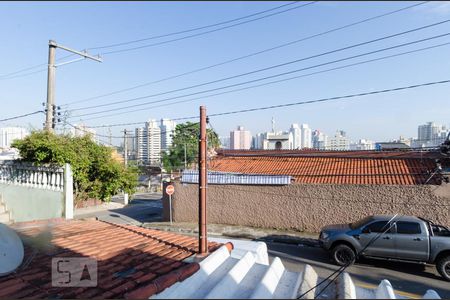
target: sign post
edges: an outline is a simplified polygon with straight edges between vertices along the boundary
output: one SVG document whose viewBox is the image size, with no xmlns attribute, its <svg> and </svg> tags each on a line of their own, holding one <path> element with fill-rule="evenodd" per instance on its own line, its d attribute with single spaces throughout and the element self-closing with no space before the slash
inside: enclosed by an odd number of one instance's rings
<svg viewBox="0 0 450 300">
<path fill-rule="evenodd" d="M 170 223 L 172 226 L 172 195 L 174 192 L 174 186 L 172 185 L 167 185 L 166 188 L 166 192 L 169 196 L 169 202 L 170 218 Z"/>
</svg>

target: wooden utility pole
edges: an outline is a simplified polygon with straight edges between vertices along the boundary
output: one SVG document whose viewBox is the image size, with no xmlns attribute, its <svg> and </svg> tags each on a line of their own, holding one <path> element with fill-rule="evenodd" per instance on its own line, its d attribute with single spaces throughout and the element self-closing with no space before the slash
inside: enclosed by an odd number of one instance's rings
<svg viewBox="0 0 450 300">
<path fill-rule="evenodd" d="M 54 116 L 55 98 L 55 73 L 56 67 L 71 63 L 87 58 L 100 62 L 102 62 L 102 60 L 99 56 L 95 57 L 90 55 L 85 51 L 81 52 L 58 44 L 53 40 L 49 40 L 49 46 L 48 69 L 47 96 L 46 111 L 46 120 L 44 124 L 44 129 L 49 132 L 53 132 L 53 128 L 56 122 L 56 116 Z M 56 47 L 81 56 L 80 58 L 58 64 L 55 64 Z"/>
<path fill-rule="evenodd" d="M 206 115 L 206 107 L 202 106 L 200 108 L 200 129 L 199 152 L 199 255 L 205 255 L 208 253 L 207 240 L 206 213 L 207 187 L 207 168 L 206 163 L 207 143 L 206 130 L 207 132 Z"/>
</svg>

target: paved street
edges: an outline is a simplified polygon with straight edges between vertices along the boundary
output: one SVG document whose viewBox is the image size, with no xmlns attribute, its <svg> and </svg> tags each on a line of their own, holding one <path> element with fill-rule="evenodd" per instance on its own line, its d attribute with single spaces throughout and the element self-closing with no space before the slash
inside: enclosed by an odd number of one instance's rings
<svg viewBox="0 0 450 300">
<path fill-rule="evenodd" d="M 122 208 L 93 211 L 88 213 L 75 215 L 75 218 L 83 218 L 96 217 L 100 220 L 122 224 L 132 223 L 130 224 L 140 224 L 144 222 L 156 222 L 161 221 L 162 209 L 161 194 L 134 194 L 134 199 L 129 202 L 129 205 Z M 112 200 L 114 201 L 123 203 L 123 199 L 117 197 Z"/>
<path fill-rule="evenodd" d="M 437 291 L 442 298 L 446 299 L 450 298 L 450 283 L 442 279 L 433 266 L 426 266 L 412 264 L 393 262 L 386 262 L 382 261 L 365 259 L 347 269 L 355 283 L 361 287 L 372 288 L 379 284 L 382 279 L 388 279 L 396 290 L 401 291 L 399 296 L 414 297 L 422 296 L 428 289 L 433 289 Z M 316 271 L 320 277 L 325 278 L 339 267 L 331 263 L 326 252 L 320 248 L 308 245 L 291 245 L 266 241 L 271 259 L 276 256 L 280 257 L 284 264 L 289 270 L 296 271 L 302 271 L 305 264 L 310 264 Z"/>
<path fill-rule="evenodd" d="M 372 288 L 379 284 L 382 279 L 388 279 L 401 296 L 412 297 L 418 297 L 424 294 L 427 289 L 435 289 L 442 298 L 450 298 L 450 282 L 443 281 L 433 266 L 427 266 L 394 262 L 388 262 L 365 259 L 347 269 L 355 283 L 361 287 Z M 317 241 L 313 239 L 306 239 L 300 244 L 287 244 L 274 241 L 269 237 L 262 239 L 267 244 L 271 260 L 276 256 L 280 257 L 287 268 L 293 271 L 302 271 L 305 264 L 310 264 L 316 271 L 321 278 L 325 278 L 339 267 L 331 263 L 326 252 L 317 246 Z M 135 224 L 157 222 L 161 222 L 162 206 L 160 194 L 137 194 L 128 206 L 119 209 L 103 210 L 77 216 L 77 218 L 96 217 L 105 221 L 123 224 L 130 223 Z M 120 202 L 120 197 L 113 200 Z M 331 285 L 325 292 L 334 287 Z"/>
</svg>

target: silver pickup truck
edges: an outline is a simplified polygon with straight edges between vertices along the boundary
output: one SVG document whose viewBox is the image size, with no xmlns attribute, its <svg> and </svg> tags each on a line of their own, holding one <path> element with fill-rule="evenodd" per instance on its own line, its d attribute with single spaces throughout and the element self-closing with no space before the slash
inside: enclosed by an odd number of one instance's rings
<svg viewBox="0 0 450 300">
<path fill-rule="evenodd" d="M 352 263 L 360 256 L 379 259 L 435 264 L 437 270 L 445 280 L 450 281 L 450 229 L 421 218 L 410 216 L 396 216 L 377 215 L 367 217 L 354 223 L 330 225 L 322 228 L 319 237 L 319 242 L 325 250 L 329 251 L 334 262 L 341 266 Z M 374 241 L 364 250 L 372 239 Z"/>
</svg>

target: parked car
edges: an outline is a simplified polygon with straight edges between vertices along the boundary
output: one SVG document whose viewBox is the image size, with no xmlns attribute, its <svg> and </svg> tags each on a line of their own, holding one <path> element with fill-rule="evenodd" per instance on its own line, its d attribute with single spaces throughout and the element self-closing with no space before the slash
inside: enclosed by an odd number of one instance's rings
<svg viewBox="0 0 450 300">
<path fill-rule="evenodd" d="M 421 263 L 435 264 L 437 270 L 445 280 L 450 281 L 450 229 L 444 226 L 435 224 L 428 220 L 422 218 L 410 216 L 401 216 L 373 215 L 349 224 L 336 224 L 323 227 L 319 236 L 319 241 L 323 248 L 329 252 L 334 262 L 341 266 L 352 263 L 361 256 L 371 258 Z M 364 250 L 372 239 L 374 241 Z"/>
</svg>

